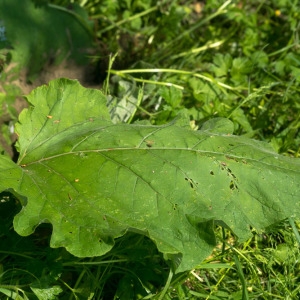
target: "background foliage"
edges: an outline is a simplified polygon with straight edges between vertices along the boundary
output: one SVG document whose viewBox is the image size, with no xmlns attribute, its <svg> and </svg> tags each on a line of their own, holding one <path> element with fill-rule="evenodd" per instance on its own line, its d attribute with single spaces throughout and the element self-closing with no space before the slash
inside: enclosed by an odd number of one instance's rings
<svg viewBox="0 0 300 300">
<path fill-rule="evenodd" d="M 195 129 L 211 117 L 222 116 L 233 120 L 235 133 L 269 142 L 280 153 L 299 158 L 299 98 L 300 63 L 299 42 L 299 1 L 205 1 L 100 1 L 32 1 L 40 7 L 61 7 L 72 11 L 75 4 L 81 6 L 88 14 L 93 24 L 93 40 L 97 55 L 90 59 L 95 65 L 100 83 L 107 77 L 106 69 L 112 64 L 109 79 L 102 86 L 117 120 L 129 122 L 140 120 L 154 124 L 163 124 L 173 119 L 180 111 L 186 110 Z M 39 227 L 33 237 L 23 238 L 16 235 L 11 228 L 13 215 L 20 209 L 18 201 L 9 194 L 3 192 L 1 203 L 1 248 L 0 292 L 8 298 L 33 299 L 34 295 L 40 299 L 88 299 L 136 299 L 146 297 L 190 299 L 248 299 L 299 299 L 299 264 L 297 258 L 299 250 L 292 228 L 293 223 L 285 222 L 263 234 L 253 231 L 253 237 L 240 246 L 227 229 L 215 228 L 220 246 L 215 249 L 214 254 L 195 270 L 171 277 L 168 268 L 154 245 L 145 237 L 133 235 L 121 238 L 114 249 L 106 256 L 89 260 L 75 258 L 61 249 L 48 248 L 51 229 L 46 224 Z M 1 136 L 9 145 L 11 136 L 10 128 L 17 116 L 12 105 L 16 95 L 22 93 L 13 84 L 6 84 L 1 96 L 2 102 Z M 15 39 L 5 40 L 1 34 L 1 66 L 6 66 L 15 57 L 10 48 L 19 49 Z M 34 60 L 41 61 L 43 53 L 38 46 L 34 52 Z M 7 73 L 2 72 L 0 80 L 4 82 Z M 9 27 L 3 22 L 9 38 Z M 30 24 L 34 30 L 41 26 Z M 86 27 L 91 24 L 86 20 Z"/>
</svg>

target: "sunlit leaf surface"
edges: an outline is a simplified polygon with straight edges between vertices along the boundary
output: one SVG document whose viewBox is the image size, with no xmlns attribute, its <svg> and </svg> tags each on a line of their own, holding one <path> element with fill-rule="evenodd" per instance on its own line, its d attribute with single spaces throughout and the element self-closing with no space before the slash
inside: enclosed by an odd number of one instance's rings
<svg viewBox="0 0 300 300">
<path fill-rule="evenodd" d="M 83 89 L 77 81 L 61 79 L 33 91 L 28 98 L 32 106 L 20 115 L 18 127 L 20 157 L 17 165 L 1 156 L 0 183 L 1 190 L 12 188 L 21 197 L 23 208 L 14 221 L 15 230 L 22 235 L 30 235 L 41 222 L 50 222 L 53 226 L 51 247 L 65 247 L 73 254 L 81 257 L 102 255 L 113 247 L 115 238 L 122 236 L 127 231 L 133 231 L 147 235 L 154 241 L 161 252 L 177 266 L 177 272 L 192 269 L 209 255 L 215 245 L 213 230 L 215 220 L 219 220 L 228 225 L 241 240 L 250 234 L 250 226 L 261 229 L 287 217 L 300 215 L 300 160 L 277 155 L 266 143 L 232 135 L 232 126 L 229 120 L 219 118 L 210 120 L 199 132 L 189 129 L 180 118 L 162 126 L 112 124 L 106 105 L 106 99 L 100 91 Z"/>
</svg>

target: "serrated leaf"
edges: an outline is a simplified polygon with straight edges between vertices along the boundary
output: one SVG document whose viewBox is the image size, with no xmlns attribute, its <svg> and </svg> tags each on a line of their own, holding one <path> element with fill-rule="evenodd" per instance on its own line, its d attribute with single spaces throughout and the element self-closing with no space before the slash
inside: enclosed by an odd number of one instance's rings
<svg viewBox="0 0 300 300">
<path fill-rule="evenodd" d="M 253 63 L 257 65 L 257 66 L 261 68 L 265 68 L 269 62 L 269 58 L 265 51 L 261 51 L 263 50 L 258 50 L 252 54 L 252 59 Z"/>
<path fill-rule="evenodd" d="M 212 66 L 212 70 L 214 71 L 216 76 L 219 77 L 227 76 L 228 72 L 229 72 L 232 65 L 232 59 L 231 55 L 227 53 L 228 54 L 223 55 L 219 53 L 215 55 L 213 59 L 214 66 Z"/>
<path fill-rule="evenodd" d="M 182 91 L 179 89 L 172 86 L 170 87 L 164 86 L 160 88 L 159 93 L 170 106 L 174 109 L 178 108 L 182 99 Z"/>
<path fill-rule="evenodd" d="M 76 256 L 91 256 L 102 255 L 113 247 L 115 238 L 122 236 L 127 231 L 139 232 L 150 237 L 167 259 L 171 260 L 177 272 L 188 270 L 198 265 L 208 256 L 215 245 L 213 230 L 213 220 L 221 220 L 240 238 L 247 238 L 250 233 L 249 226 L 261 229 L 287 217 L 300 216 L 300 160 L 278 155 L 267 144 L 253 140 L 228 134 L 228 121 L 215 120 L 204 126 L 207 130 L 194 131 L 176 121 L 160 126 L 144 125 L 112 124 L 106 106 L 106 99 L 99 91 L 83 89 L 76 81 L 62 79 L 53 81 L 47 86 L 36 89 L 27 99 L 35 106 L 21 113 L 18 127 L 20 156 L 18 166 L 4 157 L 0 157 L 0 186 L 2 190 L 10 188 L 27 199 L 21 199 L 24 207 L 14 220 L 15 230 L 22 235 L 30 235 L 41 222 L 50 222 L 53 227 L 51 247 L 65 247 Z M 223 122 L 226 126 L 223 130 L 217 127 Z"/>
<path fill-rule="evenodd" d="M 242 57 L 238 57 L 238 58 L 233 59 L 231 72 L 232 80 L 237 82 L 244 81 L 244 76 L 250 73 L 253 68 L 253 63 L 252 65 L 251 61 L 246 58 Z"/>
<path fill-rule="evenodd" d="M 43 288 L 37 286 L 31 285 L 30 287 L 33 292 L 37 297 L 40 300 L 56 300 L 59 298 L 55 297 L 60 294 L 63 291 L 61 287 L 56 285 L 56 286 L 43 287 Z"/>
</svg>

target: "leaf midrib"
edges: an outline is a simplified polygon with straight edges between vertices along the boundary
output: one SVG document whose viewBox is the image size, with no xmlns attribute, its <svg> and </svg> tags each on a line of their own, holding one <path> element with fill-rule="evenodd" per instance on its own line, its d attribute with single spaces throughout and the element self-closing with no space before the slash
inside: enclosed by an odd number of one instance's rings
<svg viewBox="0 0 300 300">
<path fill-rule="evenodd" d="M 212 157 L 212 158 L 216 156 L 224 158 L 220 162 L 226 162 L 229 160 L 225 156 L 230 157 L 230 160 L 238 160 L 234 162 L 245 164 L 246 165 L 250 163 L 260 164 L 264 166 L 271 167 L 290 172 L 291 171 L 297 172 L 297 169 L 290 169 L 282 166 L 274 165 L 275 164 L 265 162 L 261 160 L 263 158 L 258 159 L 242 156 L 235 155 L 222 152 L 202 150 L 190 148 L 162 147 L 141 148 L 133 147 L 118 147 L 114 148 L 95 149 L 72 151 L 68 152 L 50 156 L 48 157 L 44 157 L 35 161 L 33 161 L 20 166 L 26 167 L 36 163 L 39 163 L 44 161 L 48 161 L 55 158 L 68 155 L 74 155 L 78 156 L 83 153 L 97 153 L 106 152 L 110 153 L 118 151 L 146 151 L 151 153 L 153 151 L 164 151 L 162 152 L 171 151 L 188 151 L 195 152 L 203 156 Z M 274 154 L 274 160 L 276 157 Z M 270 158 L 267 155 L 266 158 Z M 245 161 L 246 163 L 242 162 Z"/>
</svg>

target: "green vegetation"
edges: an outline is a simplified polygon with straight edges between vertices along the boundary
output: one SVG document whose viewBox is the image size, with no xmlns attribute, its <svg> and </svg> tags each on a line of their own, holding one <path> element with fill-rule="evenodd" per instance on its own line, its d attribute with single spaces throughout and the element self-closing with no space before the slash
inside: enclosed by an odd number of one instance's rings
<svg viewBox="0 0 300 300">
<path fill-rule="evenodd" d="M 15 100 L 21 93 L 10 77 L 18 76 L 20 69 L 34 59 L 36 64 L 27 79 L 31 82 L 41 68 L 52 37 L 42 36 L 46 40 L 28 56 L 19 57 L 23 50 L 9 30 L 13 25 L 0 14 L 1 42 L 1 137 L 0 184 L 1 190 L 0 215 L 0 294 L 3 299 L 298 299 L 300 294 L 299 281 L 299 203 L 300 181 L 299 177 L 300 133 L 299 129 L 300 87 L 299 9 L 297 1 L 205 1 L 104 1 L 36 1 L 27 1 L 32 14 L 49 20 L 63 12 L 86 34 L 77 40 L 93 41 L 93 55 L 88 57 L 98 70 L 97 75 L 102 92 L 82 88 L 76 81 L 58 80 L 35 90 L 27 97 L 32 106 L 19 115 L 14 108 Z M 14 124 L 19 137 L 16 145 L 19 155 L 15 156 L 10 148 Z M 68 51 L 68 45 L 57 45 L 61 55 L 54 56 L 58 63 Z M 31 30 L 38 26 L 24 16 Z M 16 66 L 6 72 L 9 65 Z M 13 2 L 3 1 L 2 6 Z"/>
</svg>

